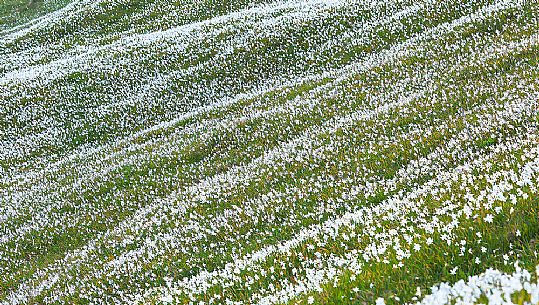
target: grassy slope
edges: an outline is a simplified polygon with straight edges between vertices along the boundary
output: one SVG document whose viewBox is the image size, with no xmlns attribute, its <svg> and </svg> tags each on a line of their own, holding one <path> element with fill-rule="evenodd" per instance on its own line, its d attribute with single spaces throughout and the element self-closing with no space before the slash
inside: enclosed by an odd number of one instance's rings
<svg viewBox="0 0 539 305">
<path fill-rule="evenodd" d="M 0 297 L 20 296 L 20 303 L 87 303 L 93 298 L 106 303 L 127 301 L 149 290 L 148 302 L 156 301 L 169 280 L 178 288 L 178 301 L 224 299 L 254 303 L 269 295 L 282 296 L 271 302 L 307 300 L 308 295 L 323 303 L 372 303 L 379 296 L 410 301 L 419 286 L 423 290 L 441 281 L 455 281 L 492 267 L 506 269 L 503 254 L 531 269 L 537 264 L 537 195 L 535 187 L 522 188 L 516 199 L 472 208 L 479 218 L 467 218 L 462 211 L 469 199 L 463 194 L 489 192 L 496 176 L 511 169 L 519 176 L 526 152 L 537 146 L 538 6 L 528 1 L 520 8 L 504 8 L 449 29 L 444 26 L 496 3 L 492 1 L 472 1 L 461 3 L 395 1 L 374 7 L 346 6 L 325 9 L 308 2 L 255 16 L 256 11 L 223 20 L 214 18 L 257 5 L 250 1 L 218 2 L 105 1 L 92 7 L 81 5 L 57 20 L 20 35 L 0 38 L 1 105 L 0 164 L 6 174 L 0 183 L 2 198 Z M 393 220 L 381 212 L 372 227 L 360 222 L 329 235 L 317 229 L 358 211 L 375 211 L 422 188 L 435 192 Z M 373 243 L 393 247 L 385 234 L 395 228 L 401 240 L 410 235 L 422 249 L 413 251 L 412 244 L 402 240 L 404 250 L 414 254 L 407 258 L 390 251 L 368 261 L 362 257 Z M 446 191 L 437 178 L 482 157 L 498 166 L 477 165 L 472 186 L 467 191 L 458 180 Z M 294 288 L 308 281 L 317 270 L 324 291 L 296 294 Z M 314 227 L 308 239 L 300 239 L 289 252 L 275 252 L 271 245 L 297 240 L 299 231 Z M 258 250 L 265 257 L 237 273 L 231 267 Z M 4 2 L 5 24 L 12 26 L 15 15 L 5 13 L 25 4 Z M 503 208 L 491 224 L 481 220 L 499 205 Z M 421 221 L 439 223 L 433 233 L 415 225 Z M 28 79 L 12 72 L 32 66 Z M 442 228 L 453 225 L 451 217 L 458 220 L 458 226 L 448 233 Z M 205 271 L 224 270 L 206 281 Z M 353 275 L 354 261 L 362 264 L 361 273 Z M 59 275 L 50 287 L 43 285 L 51 275 Z M 415 164 L 424 158 L 432 161 L 426 168 Z M 45 10 L 26 10 L 28 19 Z M 211 284 L 202 290 L 191 285 L 198 282 Z M 157 36 L 136 35 L 166 29 Z M 41 287 L 37 296 L 25 287 Z M 461 254 L 461 241 L 466 240 L 467 249 Z M 441 238 L 449 233 L 451 246 Z M 350 196 L 350 190 L 360 186 L 358 193 Z M 432 245 L 424 244 L 428 236 L 434 239 Z M 460 267 L 455 275 L 448 272 L 455 266 Z M 432 220 L 437 211 L 442 219 Z"/>
<path fill-rule="evenodd" d="M 0 30 L 6 30 L 30 21 L 39 17 L 47 13 L 58 9 L 67 4 L 69 2 L 65 0 L 5 0 L 0 3 Z"/>
</svg>

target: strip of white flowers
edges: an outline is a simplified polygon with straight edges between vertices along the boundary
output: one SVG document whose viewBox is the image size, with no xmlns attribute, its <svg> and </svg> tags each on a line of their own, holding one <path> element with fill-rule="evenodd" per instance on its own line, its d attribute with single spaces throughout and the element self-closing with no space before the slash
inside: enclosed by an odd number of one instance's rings
<svg viewBox="0 0 539 305">
<path fill-rule="evenodd" d="M 528 296 L 526 301 L 524 301 L 523 305 L 532 305 L 539 304 L 539 286 L 537 280 L 539 273 L 539 265 L 536 269 L 535 277 L 527 270 L 521 268 L 515 263 L 515 272 L 509 274 L 493 269 L 488 269 L 482 274 L 471 276 L 466 280 L 461 280 L 455 283 L 443 283 L 436 285 L 431 288 L 432 293 L 426 296 L 419 302 L 414 304 L 419 305 L 474 304 L 480 301 L 480 298 L 486 298 L 487 304 L 492 305 L 512 304 L 514 295 L 525 291 Z M 383 303 L 383 300 L 379 300 L 378 303 Z"/>
</svg>

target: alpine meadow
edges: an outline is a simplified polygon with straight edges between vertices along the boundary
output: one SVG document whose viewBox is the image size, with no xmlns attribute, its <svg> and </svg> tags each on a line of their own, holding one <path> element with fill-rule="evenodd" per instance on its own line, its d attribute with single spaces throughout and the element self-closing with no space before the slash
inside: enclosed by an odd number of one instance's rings
<svg viewBox="0 0 539 305">
<path fill-rule="evenodd" d="M 184 305 L 439 304 L 539 305 L 539 0 L 0 0 L 0 305 L 96 304 Z"/>
</svg>

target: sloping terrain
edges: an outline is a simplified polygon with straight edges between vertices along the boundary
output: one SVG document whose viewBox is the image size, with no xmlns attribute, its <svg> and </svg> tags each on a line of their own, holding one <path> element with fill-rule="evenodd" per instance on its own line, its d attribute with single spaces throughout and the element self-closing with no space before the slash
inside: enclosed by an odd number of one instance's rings
<svg viewBox="0 0 539 305">
<path fill-rule="evenodd" d="M 49 12 L 59 9 L 68 3 L 68 0 L 3 0 L 0 4 L 0 31 L 15 30 L 20 26 L 26 23 L 30 23 L 39 21 L 42 16 Z"/>
<path fill-rule="evenodd" d="M 507 297 L 520 304 L 539 301 L 536 275 L 521 276 L 523 270 L 533 271 L 539 263 L 539 3 L 534 0 L 399 0 L 377 1 L 355 0 L 212 1 L 202 0 L 104 0 L 38 1 L 6 0 L 0 7 L 0 304 L 352 304 L 432 302 L 428 287 L 446 286 L 490 275 L 479 275 L 491 267 L 518 276 Z"/>
</svg>

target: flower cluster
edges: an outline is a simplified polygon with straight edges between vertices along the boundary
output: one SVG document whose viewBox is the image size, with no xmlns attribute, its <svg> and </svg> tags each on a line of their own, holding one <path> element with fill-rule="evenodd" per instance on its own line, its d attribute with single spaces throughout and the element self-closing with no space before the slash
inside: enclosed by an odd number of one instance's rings
<svg viewBox="0 0 539 305">
<path fill-rule="evenodd" d="M 479 275 L 469 277 L 466 282 L 462 280 L 452 285 L 444 283 L 432 287 L 432 294 L 425 296 L 422 301 L 417 303 L 417 305 L 437 304 L 441 305 L 448 304 L 474 304 L 478 302 L 482 296 L 486 298 L 489 305 L 502 304 L 512 304 L 516 293 L 526 292 L 527 299 L 523 304 L 539 304 L 539 287 L 536 279 L 532 282 L 532 276 L 527 270 L 523 270 L 516 265 L 516 271 L 512 274 L 506 274 L 494 269 L 488 269 L 486 272 Z M 539 275 L 539 265 L 536 272 Z"/>
</svg>

